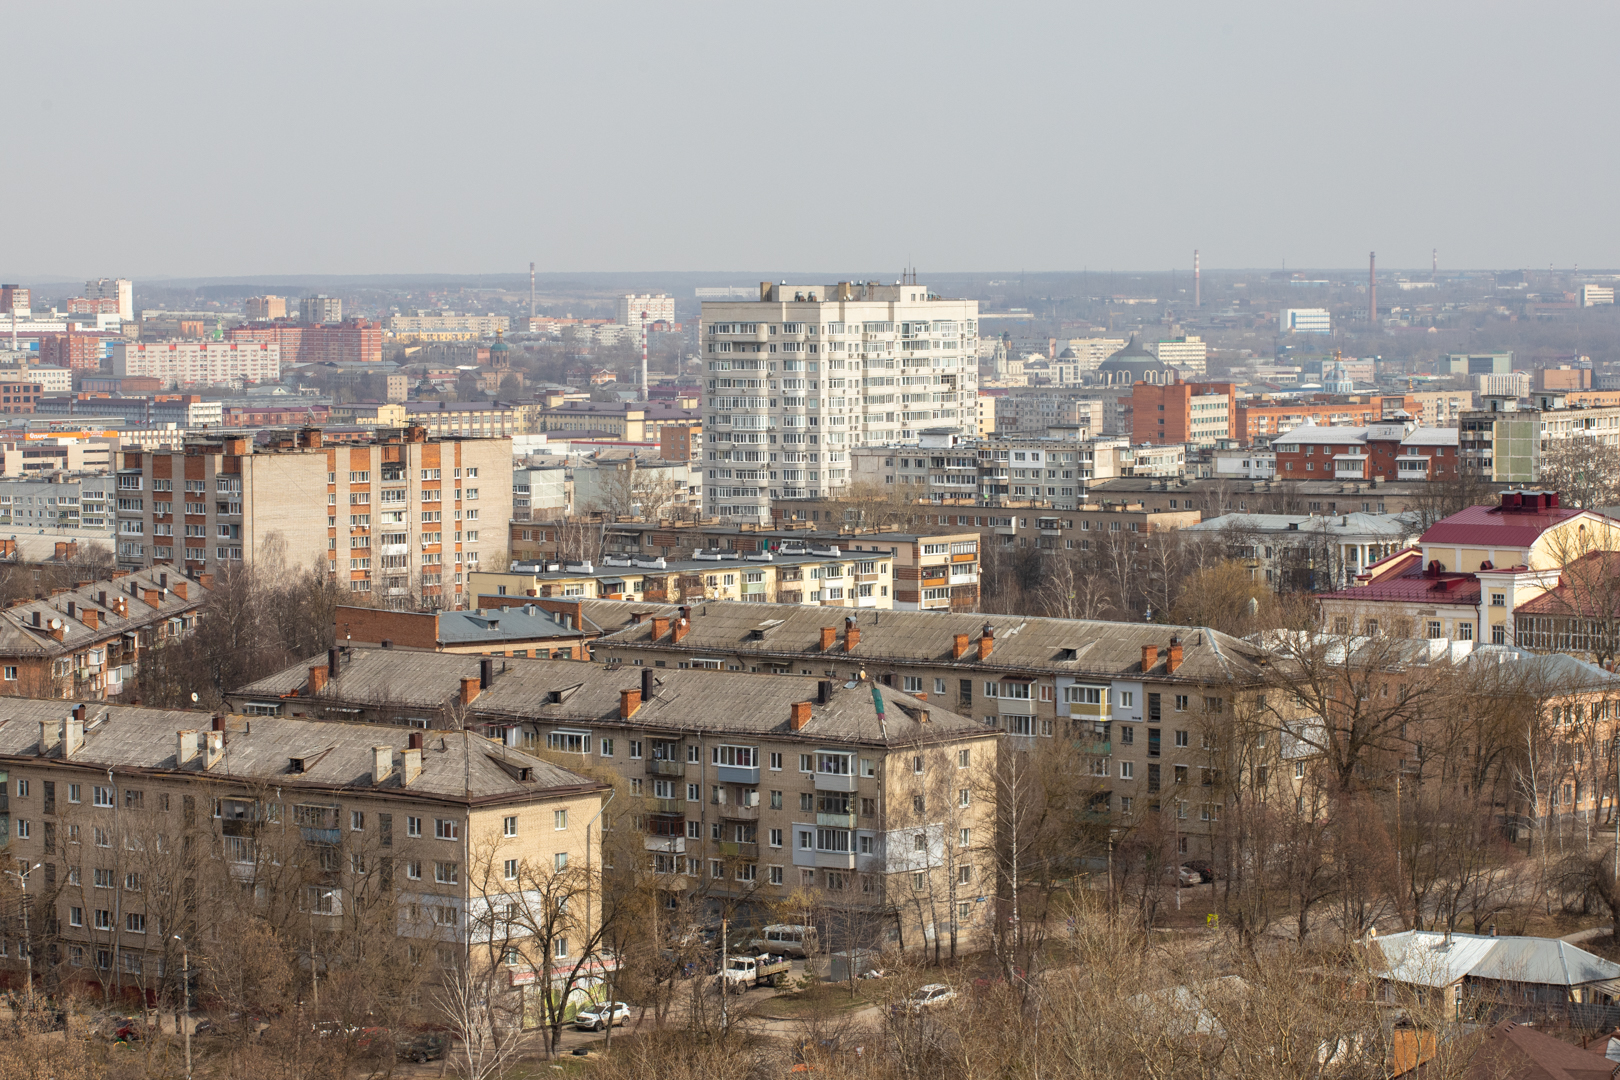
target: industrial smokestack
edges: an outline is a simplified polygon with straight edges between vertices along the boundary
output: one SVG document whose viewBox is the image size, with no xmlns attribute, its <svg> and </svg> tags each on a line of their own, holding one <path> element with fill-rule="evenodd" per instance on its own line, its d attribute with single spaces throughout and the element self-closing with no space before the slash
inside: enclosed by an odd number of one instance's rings
<svg viewBox="0 0 1620 1080">
<path fill-rule="evenodd" d="M 1435 247 L 1432 252 L 1432 275 L 1437 277 L 1438 267 L 1438 251 Z"/>
<path fill-rule="evenodd" d="M 1376 287 L 1376 252 L 1369 252 L 1369 325 L 1374 328 L 1378 326 Z"/>
<path fill-rule="evenodd" d="M 1194 256 L 1194 304 L 1195 308 L 1201 307 L 1200 280 L 1200 254 L 1198 249 L 1195 249 Z"/>
<path fill-rule="evenodd" d="M 534 318 L 536 311 L 535 264 L 535 262 L 531 261 L 530 268 L 531 286 L 530 309 L 530 319 Z"/>
</svg>

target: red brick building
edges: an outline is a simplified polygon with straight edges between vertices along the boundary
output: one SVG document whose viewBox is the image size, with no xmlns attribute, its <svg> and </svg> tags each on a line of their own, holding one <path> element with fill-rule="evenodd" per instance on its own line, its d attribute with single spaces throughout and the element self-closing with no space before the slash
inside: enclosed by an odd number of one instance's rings
<svg viewBox="0 0 1620 1080">
<path fill-rule="evenodd" d="M 1230 383 L 1188 383 L 1179 381 L 1164 385 L 1142 382 L 1133 385 L 1130 403 L 1132 414 L 1132 443 L 1160 445 L 1186 443 L 1213 445 L 1216 440 L 1232 437 L 1236 409 L 1236 386 Z"/>
<path fill-rule="evenodd" d="M 8 382 L 0 383 L 0 413 L 11 414 L 25 413 L 30 414 L 35 411 L 35 404 L 43 394 L 41 384 L 25 382 Z"/>
<path fill-rule="evenodd" d="M 281 359 L 284 364 L 295 364 L 329 362 L 380 362 L 382 358 L 382 328 L 361 318 L 335 325 L 282 322 L 233 327 L 224 333 L 227 341 L 250 341 L 279 344 L 281 349 Z"/>
<path fill-rule="evenodd" d="M 1395 421 L 1360 427 L 1318 427 L 1308 423 L 1277 437 L 1272 444 L 1277 456 L 1276 477 L 1281 480 L 1430 480 L 1455 479 L 1458 466 L 1458 431 L 1454 428 L 1422 428 Z"/>
<path fill-rule="evenodd" d="M 39 338 L 39 352 L 41 365 L 67 368 L 74 371 L 99 371 L 101 367 L 103 341 L 108 335 L 70 331 L 65 332 L 41 334 Z M 104 301 L 113 304 L 116 312 L 116 301 Z"/>
</svg>

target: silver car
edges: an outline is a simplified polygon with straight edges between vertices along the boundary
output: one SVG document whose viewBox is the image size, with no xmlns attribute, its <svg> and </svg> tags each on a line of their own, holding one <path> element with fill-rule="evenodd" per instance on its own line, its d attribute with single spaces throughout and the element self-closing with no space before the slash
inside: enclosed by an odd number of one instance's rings
<svg viewBox="0 0 1620 1080">
<path fill-rule="evenodd" d="M 616 1026 L 624 1026 L 632 1007 L 620 1001 L 610 1005 L 602 1004 L 577 1013 L 572 1024 L 579 1030 L 602 1031 L 610 1023 Z"/>
</svg>

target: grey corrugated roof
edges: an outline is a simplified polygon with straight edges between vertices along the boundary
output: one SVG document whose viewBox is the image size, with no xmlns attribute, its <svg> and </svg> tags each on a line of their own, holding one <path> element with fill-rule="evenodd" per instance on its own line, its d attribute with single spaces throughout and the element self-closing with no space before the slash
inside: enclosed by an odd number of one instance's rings
<svg viewBox="0 0 1620 1080">
<path fill-rule="evenodd" d="M 1152 644 L 1161 650 L 1154 677 L 1193 681 L 1222 681 L 1259 676 L 1257 646 L 1205 628 L 1002 615 L 924 611 L 897 611 L 729 602 L 694 604 L 689 628 L 678 648 L 700 655 L 819 659 L 821 628 L 836 627 L 839 641 L 824 660 L 847 668 L 852 660 L 877 664 L 894 661 L 983 670 L 1033 670 L 1058 674 L 1115 677 L 1141 674 L 1142 649 Z M 615 645 L 628 651 L 653 645 L 651 619 L 603 636 L 595 645 L 598 660 L 611 656 Z M 1173 676 L 1164 671 L 1171 636 L 1179 635 L 1183 648 L 1183 662 Z M 855 616 L 861 636 L 853 653 L 846 653 L 843 647 L 845 618 Z M 994 630 L 994 649 L 985 661 L 978 658 L 978 641 L 987 623 Z M 954 637 L 967 633 L 971 646 L 960 660 L 952 660 Z M 655 647 L 670 648 L 672 639 L 668 634 Z M 620 601 L 629 612 L 646 606 Z M 1067 649 L 1075 651 L 1075 659 L 1064 659 Z"/>
<path fill-rule="evenodd" d="M 1416 515 L 1386 514 L 1371 514 L 1355 512 L 1346 514 L 1306 515 L 1248 513 L 1226 514 L 1185 527 L 1190 531 L 1216 531 L 1227 528 L 1283 533 L 1291 531 L 1330 535 L 1367 534 L 1403 538 L 1416 535 L 1419 531 Z"/>
<path fill-rule="evenodd" d="M 789 721 L 793 704 L 812 701 L 811 720 L 798 734 L 804 740 L 896 744 L 947 737 L 996 734 L 979 722 L 883 686 L 876 687 L 885 705 L 884 719 L 879 721 L 871 682 L 832 681 L 828 703 L 817 704 L 817 678 L 668 668 L 654 669 L 655 693 L 634 715 L 634 726 L 672 731 L 790 736 Z M 316 698 L 302 698 L 310 666 L 325 661 L 322 656 L 237 690 L 232 699 L 270 702 L 284 699 L 288 708 L 376 707 L 438 709 L 459 695 L 461 679 L 478 676 L 480 656 L 357 648 L 349 651 L 336 676 Z M 519 721 L 589 725 L 619 723 L 620 692 L 640 688 L 643 668 L 603 666 L 575 661 L 497 659 L 494 685 L 480 693 L 467 710 L 479 722 Z M 562 701 L 547 700 L 557 691 Z"/>
<path fill-rule="evenodd" d="M 406 748 L 410 728 L 256 716 L 229 718 L 223 757 L 212 770 L 203 770 L 201 753 L 179 771 L 216 780 L 273 782 L 282 788 L 332 790 L 400 790 L 398 754 Z M 551 794 L 558 789 L 583 790 L 599 786 L 590 779 L 467 731 L 431 731 L 424 734 L 423 773 L 407 788 L 412 795 L 456 801 L 474 801 Z M 93 773 L 108 769 L 175 772 L 178 730 L 208 730 L 212 718 L 203 713 L 90 703 L 84 744 L 71 760 Z M 7 699 L 0 725 L 0 759 L 38 760 L 39 721 L 65 719 L 74 703 L 31 699 Z M 371 784 L 373 746 L 391 745 L 396 753 L 394 775 L 379 787 Z M 291 758 L 309 756 L 326 751 L 302 773 L 289 772 Z M 521 781 L 497 762 L 531 769 L 532 781 Z M 397 654 L 420 660 L 425 654 Z"/>
<path fill-rule="evenodd" d="M 42 599 L 24 602 L 0 611 L 0 656 L 51 656 L 69 654 L 101 641 L 192 612 L 201 606 L 209 591 L 196 581 L 187 579 L 175 571 L 158 568 L 148 568 L 110 579 L 98 581 Z M 133 586 L 144 592 L 156 589 L 161 595 L 155 607 L 129 591 Z M 60 643 L 49 635 L 47 627 L 52 618 L 62 619 L 64 638 Z M 121 594 L 128 602 L 128 618 L 118 616 L 109 603 Z M 86 609 L 97 611 L 98 628 L 92 631 L 77 614 Z M 171 587 L 164 596 L 163 574 L 172 586 L 184 582 L 188 599 L 181 599 Z M 34 612 L 40 613 L 41 628 L 32 626 Z M 68 601 L 74 602 L 75 616 L 67 615 Z M 100 603 L 104 591 L 109 605 Z"/>
<path fill-rule="evenodd" d="M 1407 931 L 1378 937 L 1374 943 L 1381 949 L 1384 963 L 1379 972 L 1385 978 L 1414 985 L 1447 986 L 1464 977 L 1557 986 L 1572 987 L 1620 978 L 1620 966 L 1559 939 L 1515 936 L 1498 937 L 1426 931 Z"/>
</svg>

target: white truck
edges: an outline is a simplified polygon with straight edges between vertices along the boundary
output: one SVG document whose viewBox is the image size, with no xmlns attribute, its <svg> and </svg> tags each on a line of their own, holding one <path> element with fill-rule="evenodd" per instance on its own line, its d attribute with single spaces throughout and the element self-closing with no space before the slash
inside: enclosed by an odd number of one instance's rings
<svg viewBox="0 0 1620 1080">
<path fill-rule="evenodd" d="M 768 954 L 761 954 L 757 956 L 732 956 L 727 959 L 726 965 L 719 977 L 727 989 L 742 990 L 752 986 L 783 986 L 787 981 L 791 968 L 791 960 L 785 957 L 774 957 Z"/>
</svg>

